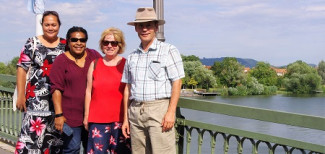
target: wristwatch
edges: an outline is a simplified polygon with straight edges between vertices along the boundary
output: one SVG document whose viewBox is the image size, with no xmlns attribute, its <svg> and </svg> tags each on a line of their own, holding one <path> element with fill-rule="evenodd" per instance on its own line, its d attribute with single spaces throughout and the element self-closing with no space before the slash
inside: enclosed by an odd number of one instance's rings
<svg viewBox="0 0 325 154">
<path fill-rule="evenodd" d="M 63 113 L 59 113 L 61 114 L 55 114 L 55 118 L 57 118 L 63 116 Z"/>
</svg>

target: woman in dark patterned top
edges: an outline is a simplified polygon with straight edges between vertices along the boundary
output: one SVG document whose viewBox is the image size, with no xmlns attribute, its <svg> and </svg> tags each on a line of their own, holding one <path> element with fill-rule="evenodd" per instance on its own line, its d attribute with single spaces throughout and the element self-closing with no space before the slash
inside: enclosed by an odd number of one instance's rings
<svg viewBox="0 0 325 154">
<path fill-rule="evenodd" d="M 50 93 L 50 86 L 49 75 L 52 64 L 57 56 L 65 52 L 65 39 L 58 37 L 59 29 L 61 24 L 58 13 L 54 11 L 47 11 L 43 13 L 42 23 L 43 35 L 33 37 L 28 39 L 21 52 L 17 66 L 17 87 L 18 95 L 16 107 L 25 114 L 23 119 L 21 131 L 16 146 L 16 153 L 31 153 L 35 154 L 44 153 L 61 153 L 61 149 L 63 142 L 60 138 L 60 133 L 54 128 L 54 108 Z M 29 77 L 26 81 L 26 76 L 29 69 Z M 24 88 L 27 81 L 26 89 Z"/>
</svg>

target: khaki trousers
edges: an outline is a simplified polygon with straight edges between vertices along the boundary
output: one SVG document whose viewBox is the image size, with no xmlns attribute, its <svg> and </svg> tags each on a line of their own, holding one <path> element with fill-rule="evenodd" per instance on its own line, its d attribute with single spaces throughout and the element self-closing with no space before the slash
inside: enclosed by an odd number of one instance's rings
<svg viewBox="0 0 325 154">
<path fill-rule="evenodd" d="M 163 99 L 161 100 L 157 100 L 153 101 L 143 102 L 132 101 L 128 110 L 128 114 L 130 125 L 130 130 L 131 140 L 132 154 L 176 154 L 175 128 L 173 127 L 170 131 L 166 132 L 162 132 L 162 128 L 161 123 L 164 116 L 167 111 L 169 104 L 169 99 Z"/>
</svg>

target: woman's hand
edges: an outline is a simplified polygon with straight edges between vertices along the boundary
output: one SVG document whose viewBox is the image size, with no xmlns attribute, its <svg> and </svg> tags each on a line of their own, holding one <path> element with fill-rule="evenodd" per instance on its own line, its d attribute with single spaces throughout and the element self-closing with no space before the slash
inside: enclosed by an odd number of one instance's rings
<svg viewBox="0 0 325 154">
<path fill-rule="evenodd" d="M 130 133 L 129 124 L 128 120 L 124 120 L 123 124 L 122 125 L 122 132 L 125 138 L 130 138 Z"/>
<path fill-rule="evenodd" d="M 56 117 L 55 120 L 55 128 L 62 133 L 63 129 L 63 126 L 66 121 L 66 118 L 63 116 L 59 117 Z"/>
<path fill-rule="evenodd" d="M 83 124 L 84 124 L 84 128 L 88 131 L 88 117 L 84 117 Z"/>
<path fill-rule="evenodd" d="M 22 112 L 26 112 L 26 98 L 24 96 L 20 96 L 20 98 L 18 95 L 17 99 L 16 108 Z"/>
</svg>

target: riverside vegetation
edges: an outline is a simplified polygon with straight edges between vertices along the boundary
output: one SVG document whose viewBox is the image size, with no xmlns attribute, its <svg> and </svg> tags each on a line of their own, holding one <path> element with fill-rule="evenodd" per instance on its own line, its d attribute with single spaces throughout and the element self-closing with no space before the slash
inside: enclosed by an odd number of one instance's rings
<svg viewBox="0 0 325 154">
<path fill-rule="evenodd" d="M 283 76 L 277 76 L 276 72 L 272 69 L 270 64 L 263 62 L 258 62 L 255 67 L 251 69 L 248 73 L 243 72 L 244 66 L 239 63 L 234 57 L 226 57 L 220 62 L 215 62 L 211 68 L 212 69 L 207 69 L 200 61 L 199 57 L 194 55 L 186 56 L 182 55 L 183 63 L 184 61 L 185 77 L 182 79 L 183 83 L 183 89 L 187 88 L 192 89 L 205 89 L 209 92 L 219 92 L 223 95 L 239 95 L 243 96 L 248 95 L 267 95 L 276 94 L 280 89 L 280 93 L 306 94 L 325 91 L 325 61 L 320 61 L 316 68 L 310 66 L 306 63 L 300 60 L 290 64 L 286 67 L 287 73 Z M 16 57 L 6 64 L 0 61 L 0 74 L 16 75 L 16 67 L 19 57 Z M 0 86 L 15 88 L 14 84 L 7 82 L 0 81 Z"/>
<path fill-rule="evenodd" d="M 197 88 L 206 89 L 210 92 L 219 92 L 223 95 L 239 95 L 243 96 L 248 95 L 268 95 L 275 94 L 280 91 L 282 93 L 307 94 L 325 91 L 325 62 L 321 61 L 316 68 L 310 66 L 306 63 L 300 60 L 290 64 L 286 67 L 287 73 L 283 76 L 277 76 L 276 72 L 272 69 L 270 64 L 263 62 L 258 62 L 255 67 L 245 74 L 244 70 L 244 66 L 239 63 L 234 57 L 226 57 L 220 62 L 214 62 L 213 66 L 211 66 L 211 69 L 207 69 L 200 61 L 199 57 L 194 55 L 186 56 L 182 55 L 185 72 L 185 78 L 183 78 L 183 88 Z"/>
</svg>

